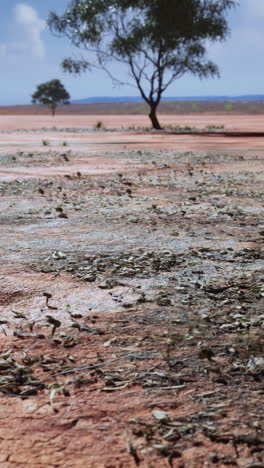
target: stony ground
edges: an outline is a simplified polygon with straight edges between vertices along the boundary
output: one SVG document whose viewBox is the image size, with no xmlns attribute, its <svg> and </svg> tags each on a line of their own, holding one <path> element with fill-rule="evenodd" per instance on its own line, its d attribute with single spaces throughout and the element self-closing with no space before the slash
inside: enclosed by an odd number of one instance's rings
<svg viewBox="0 0 264 468">
<path fill-rule="evenodd" d="M 263 320 L 264 291 L 263 152 L 260 138 L 227 140 L 219 135 L 179 137 L 169 133 L 165 135 L 133 134 L 90 131 L 55 130 L 41 134 L 46 146 L 36 132 L 14 131 L 14 125 L 0 142 L 0 221 L 1 225 L 0 308 L 0 389 L 1 397 L 0 422 L 0 461 L 3 468 L 92 467 L 99 468 L 156 467 L 195 468 L 227 467 L 259 468 L 264 466 L 263 408 L 264 342 Z"/>
</svg>

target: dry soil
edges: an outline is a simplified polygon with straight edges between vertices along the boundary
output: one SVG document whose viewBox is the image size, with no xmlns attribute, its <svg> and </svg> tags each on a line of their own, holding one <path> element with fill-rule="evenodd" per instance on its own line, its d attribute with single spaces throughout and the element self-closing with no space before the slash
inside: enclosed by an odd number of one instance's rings
<svg viewBox="0 0 264 468">
<path fill-rule="evenodd" d="M 197 115 L 181 117 L 180 125 L 195 127 L 196 133 L 175 131 L 158 132 L 142 131 L 139 127 L 149 124 L 143 116 L 103 116 L 104 130 L 94 130 L 98 116 L 18 116 L 0 116 L 0 253 L 2 261 L 0 267 L 0 395 L 0 460 L 2 468 L 127 468 L 131 467 L 218 468 L 228 467 L 259 468 L 264 466 L 263 358 L 264 252 L 263 190 L 264 158 L 263 118 L 258 116 Z M 173 116 L 162 116 L 163 123 L 178 125 Z M 209 125 L 214 128 L 198 133 Z"/>
</svg>

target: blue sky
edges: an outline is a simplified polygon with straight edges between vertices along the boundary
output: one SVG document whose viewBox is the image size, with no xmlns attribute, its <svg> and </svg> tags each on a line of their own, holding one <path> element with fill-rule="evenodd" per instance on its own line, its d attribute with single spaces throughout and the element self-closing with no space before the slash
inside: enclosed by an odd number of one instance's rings
<svg viewBox="0 0 264 468">
<path fill-rule="evenodd" d="M 68 40 L 54 37 L 45 26 L 45 20 L 50 10 L 60 13 L 69 5 L 69 0 L 30 0 L 23 2 L 15 0 L 1 0 L 0 14 L 0 54 L 2 71 L 0 77 L 0 105 L 29 103 L 37 84 L 57 77 L 61 80 L 74 99 L 95 96 L 111 96 L 138 95 L 137 91 L 129 86 L 119 87 L 113 87 L 111 80 L 101 72 L 88 73 L 80 77 L 74 77 L 63 73 L 60 68 L 60 63 L 64 57 L 78 54 L 78 50 L 73 48 Z M 231 36 L 226 42 L 210 45 L 208 49 L 208 56 L 218 64 L 221 72 L 221 78 L 202 80 L 187 74 L 171 86 L 166 93 L 167 96 L 264 94 L 264 0 L 240 0 L 240 5 L 229 14 L 229 23 L 231 31 Z"/>
</svg>

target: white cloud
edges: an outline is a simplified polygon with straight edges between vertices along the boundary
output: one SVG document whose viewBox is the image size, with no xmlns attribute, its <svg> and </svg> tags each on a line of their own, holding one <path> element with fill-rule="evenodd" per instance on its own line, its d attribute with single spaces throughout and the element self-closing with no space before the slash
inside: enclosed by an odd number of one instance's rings
<svg viewBox="0 0 264 468">
<path fill-rule="evenodd" d="M 45 21 L 40 18 L 36 10 L 31 5 L 24 3 L 18 3 L 14 8 L 12 24 L 12 30 L 15 32 L 12 35 L 12 39 L 5 43 L 0 43 L 0 56 L 5 57 L 16 57 L 28 55 L 41 60 L 45 57 L 45 46 L 43 41 L 41 35 L 45 28 Z"/>
<path fill-rule="evenodd" d="M 20 25 L 24 33 L 25 43 L 29 48 L 33 56 L 42 59 L 45 55 L 45 48 L 44 43 L 41 37 L 41 33 L 45 28 L 45 23 L 38 15 L 37 11 L 31 6 L 24 3 L 20 3 L 16 5 L 14 12 L 15 12 L 15 20 L 18 25 Z"/>
<path fill-rule="evenodd" d="M 36 11 L 33 7 L 27 4 L 23 3 L 19 3 L 14 7 L 15 17 L 16 21 L 21 24 L 30 26 L 34 25 L 34 26 L 42 23 L 42 20 L 40 20 Z"/>
</svg>

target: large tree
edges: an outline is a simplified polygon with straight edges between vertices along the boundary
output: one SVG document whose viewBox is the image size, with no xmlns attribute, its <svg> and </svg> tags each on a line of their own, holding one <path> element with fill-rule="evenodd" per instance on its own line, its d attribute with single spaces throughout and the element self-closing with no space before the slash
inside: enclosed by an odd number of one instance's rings
<svg viewBox="0 0 264 468">
<path fill-rule="evenodd" d="M 69 102 L 70 96 L 62 83 L 57 79 L 53 79 L 53 80 L 43 83 L 37 86 L 36 92 L 32 95 L 32 103 L 38 103 L 46 105 L 50 108 L 54 117 L 56 109 L 59 104 L 68 104 Z"/>
<path fill-rule="evenodd" d="M 174 80 L 181 77 L 186 73 L 191 73 L 201 78 L 219 74 L 217 66 L 206 57 L 206 47 L 209 41 L 225 40 L 229 32 L 226 16 L 229 9 L 235 4 L 237 0 L 72 0 L 64 13 L 60 16 L 53 12 L 49 14 L 48 23 L 50 29 L 54 32 L 68 37 L 77 48 L 85 50 L 90 53 L 77 59 L 67 58 L 63 61 L 62 65 L 65 71 L 77 74 L 93 67 L 98 67 L 104 70 L 116 83 L 125 84 L 119 77 L 112 75 L 111 62 L 116 61 L 126 65 L 129 71 L 130 80 L 138 89 L 142 97 L 148 104 L 150 108 L 149 116 L 153 127 L 157 129 L 161 129 L 157 116 L 157 108 L 164 92 Z"/>
</svg>

